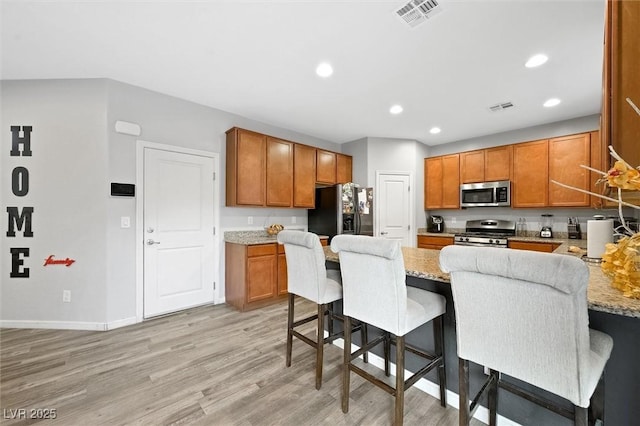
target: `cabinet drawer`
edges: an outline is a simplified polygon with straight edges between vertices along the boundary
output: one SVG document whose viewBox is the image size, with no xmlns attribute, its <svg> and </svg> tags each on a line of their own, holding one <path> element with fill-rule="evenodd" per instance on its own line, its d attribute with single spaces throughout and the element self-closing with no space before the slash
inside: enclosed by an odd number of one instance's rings
<svg viewBox="0 0 640 426">
<path fill-rule="evenodd" d="M 529 242 L 514 241 L 508 241 L 508 247 L 512 249 L 526 250 L 543 252 L 552 253 L 561 244 L 555 243 Z"/>
<path fill-rule="evenodd" d="M 251 245 L 247 247 L 247 253 L 248 257 L 274 255 L 277 253 L 276 242 L 271 244 Z"/>
</svg>

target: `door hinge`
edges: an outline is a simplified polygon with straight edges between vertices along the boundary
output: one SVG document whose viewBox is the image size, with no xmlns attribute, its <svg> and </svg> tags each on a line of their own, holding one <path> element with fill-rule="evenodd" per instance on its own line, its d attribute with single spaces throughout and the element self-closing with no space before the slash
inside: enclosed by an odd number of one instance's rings
<svg viewBox="0 0 640 426">
<path fill-rule="evenodd" d="M 214 280 L 213 284 L 213 288 L 215 291 L 216 287 L 216 283 Z"/>
<path fill-rule="evenodd" d="M 216 228 L 214 225 L 213 230 L 213 234 L 215 237 L 216 233 Z"/>
<path fill-rule="evenodd" d="M 410 184 L 408 187 L 408 192 L 410 192 Z"/>
<path fill-rule="evenodd" d="M 213 172 L 213 179 L 215 182 L 216 178 L 216 172 Z"/>
<path fill-rule="evenodd" d="M 411 229 L 409 224 L 408 227 L 409 232 Z"/>
</svg>

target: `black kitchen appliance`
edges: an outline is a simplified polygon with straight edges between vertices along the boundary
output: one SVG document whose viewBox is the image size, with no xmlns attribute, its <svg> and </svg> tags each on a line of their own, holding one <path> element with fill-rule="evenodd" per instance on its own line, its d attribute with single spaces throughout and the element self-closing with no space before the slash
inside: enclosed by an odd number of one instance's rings
<svg viewBox="0 0 640 426">
<path fill-rule="evenodd" d="M 542 214 L 541 216 L 542 218 L 540 236 L 542 238 L 551 238 L 553 237 L 552 228 L 553 218 L 552 220 L 553 215 L 551 214 Z"/>
<path fill-rule="evenodd" d="M 430 216 L 429 215 L 427 228 L 428 232 L 439 233 L 445 232 L 444 231 L 444 220 L 442 216 L 438 216 L 434 215 L 435 216 Z"/>
<path fill-rule="evenodd" d="M 516 222 L 512 221 L 491 219 L 484 219 L 482 220 L 475 220 L 467 221 L 464 233 L 454 234 L 454 244 L 458 245 L 487 247 L 506 248 L 508 245 L 507 237 L 516 235 Z"/>
<path fill-rule="evenodd" d="M 581 239 L 582 237 L 580 225 L 577 217 L 569 217 L 568 220 L 568 238 L 571 239 Z"/>
</svg>

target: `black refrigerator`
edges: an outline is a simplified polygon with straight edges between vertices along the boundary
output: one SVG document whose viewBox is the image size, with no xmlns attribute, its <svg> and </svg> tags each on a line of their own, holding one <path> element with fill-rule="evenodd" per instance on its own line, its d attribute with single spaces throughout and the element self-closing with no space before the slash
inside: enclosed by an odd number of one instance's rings
<svg viewBox="0 0 640 426">
<path fill-rule="evenodd" d="M 334 236 L 340 234 L 365 235 L 373 236 L 374 213 L 373 208 L 373 188 L 364 188 L 352 183 L 346 183 L 328 187 L 316 188 L 315 201 L 315 209 L 308 210 L 308 230 L 319 235 L 328 235 L 329 243 Z"/>
</svg>

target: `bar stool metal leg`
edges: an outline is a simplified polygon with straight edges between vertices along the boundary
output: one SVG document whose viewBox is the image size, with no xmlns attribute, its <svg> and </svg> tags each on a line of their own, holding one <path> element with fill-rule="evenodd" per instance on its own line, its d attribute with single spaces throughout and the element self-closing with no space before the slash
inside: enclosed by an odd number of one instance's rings
<svg viewBox="0 0 640 426">
<path fill-rule="evenodd" d="M 342 402 L 342 409 L 343 413 L 347 413 L 349 409 L 350 376 L 351 345 L 351 318 L 347 316 L 344 316 L 344 347 L 343 370 Z"/>
<path fill-rule="evenodd" d="M 324 337 L 324 315 L 327 305 L 323 304 L 317 304 L 317 325 L 316 348 L 316 383 L 315 385 L 316 389 L 320 389 L 322 382 L 323 357 Z"/>
<path fill-rule="evenodd" d="M 288 310 L 287 331 L 286 354 L 286 366 L 289 367 L 291 366 L 292 350 L 293 326 L 294 318 L 294 313 L 295 295 L 292 293 L 288 293 Z"/>
</svg>

